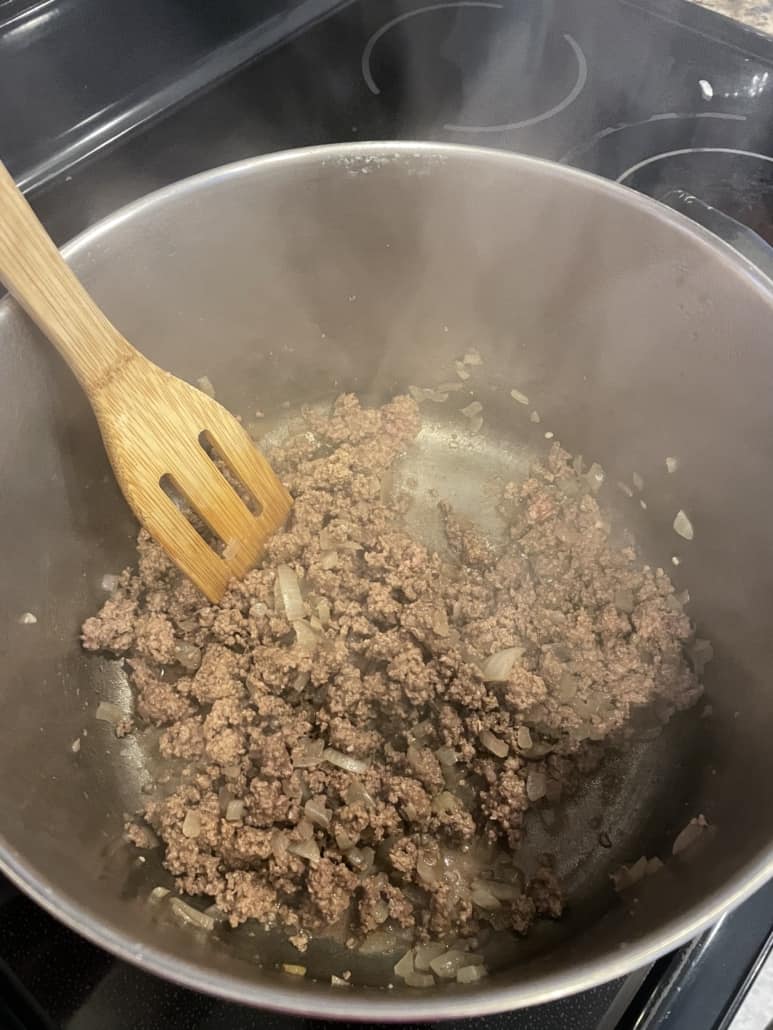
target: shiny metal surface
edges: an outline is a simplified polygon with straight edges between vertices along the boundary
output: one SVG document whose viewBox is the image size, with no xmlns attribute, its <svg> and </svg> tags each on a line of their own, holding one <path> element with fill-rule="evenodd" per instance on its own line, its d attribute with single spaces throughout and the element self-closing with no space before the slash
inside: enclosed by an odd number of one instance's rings
<svg viewBox="0 0 773 1030">
<path fill-rule="evenodd" d="M 226 0 L 216 5 L 160 4 L 138 0 L 130 5 L 104 4 L 97 0 L 5 0 L 0 3 L 0 93 L 7 98 L 24 97 L 24 117 L 20 117 L 18 103 L 6 103 L 0 110 L 0 134 L 4 160 L 25 192 L 42 186 L 77 163 L 185 102 L 189 98 L 334 12 L 350 0 L 265 0 L 259 5 Z M 115 61 L 116 52 L 132 59 Z"/>
<path fill-rule="evenodd" d="M 222 401 L 236 411 L 266 410 L 268 431 L 280 431 L 288 412 L 349 388 L 376 400 L 412 383 L 427 385 L 448 379 L 453 360 L 472 344 L 484 355 L 478 391 L 487 418 L 482 438 L 467 439 L 452 414 L 438 409 L 398 475 L 417 476 L 414 527 L 431 536 L 429 487 L 463 508 L 495 474 L 520 475 L 551 430 L 570 449 L 603 462 L 612 483 L 637 471 L 646 479 L 647 511 L 614 491 L 607 499 L 651 561 L 668 567 L 692 595 L 691 612 L 717 651 L 707 677 L 712 718 L 689 713 L 659 738 L 615 757 L 562 814 L 552 840 L 572 892 L 566 920 L 540 928 L 496 975 L 479 987 L 422 993 L 355 988 L 345 992 L 256 967 L 255 952 L 270 962 L 282 953 L 272 941 L 203 940 L 158 920 L 144 899 L 162 873 L 139 864 L 119 840 L 125 812 L 134 811 L 153 748 L 143 735 L 118 741 L 93 715 L 99 699 L 129 700 L 120 667 L 84 657 L 77 643 L 79 625 L 101 602 L 100 580 L 131 560 L 134 527 L 110 475 L 93 418 L 74 381 L 11 303 L 0 304 L 0 376 L 7 392 L 0 413 L 0 452 L 6 474 L 0 509 L 7 539 L 0 555 L 4 719 L 0 727 L 0 867 L 48 910 L 102 946 L 175 981 L 238 1000 L 288 1011 L 371 1020 L 458 1017 L 538 1003 L 620 976 L 695 934 L 773 874 L 769 614 L 773 593 L 769 514 L 773 507 L 773 436 L 771 432 L 773 288 L 752 266 L 681 216 L 619 186 L 558 166 L 506 153 L 426 144 L 364 144 L 291 152 L 227 167 L 175 185 L 118 212 L 67 247 L 67 256 L 109 316 L 147 355 L 189 380 L 208 374 Z M 643 884 L 636 903 L 615 897 L 606 878 L 615 865 L 645 853 L 666 859 L 678 830 L 700 812 L 717 828 L 703 849 Z M 543 417 L 535 427 L 508 397 L 513 385 L 526 392 Z M 670 528 L 679 507 L 691 514 L 696 538 L 687 545 Z M 612 835 L 612 850 L 597 847 L 600 827 Z M 679 456 L 679 472 L 668 476 L 665 455 Z"/>
</svg>

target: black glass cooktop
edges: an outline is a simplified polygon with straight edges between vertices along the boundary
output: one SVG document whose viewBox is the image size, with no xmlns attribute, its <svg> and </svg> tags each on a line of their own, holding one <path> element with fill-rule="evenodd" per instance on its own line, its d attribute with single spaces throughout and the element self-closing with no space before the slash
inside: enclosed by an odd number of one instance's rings
<svg viewBox="0 0 773 1030">
<path fill-rule="evenodd" d="M 143 23 L 111 18 L 107 4 L 91 19 L 87 0 L 0 1 L 0 55 L 23 56 L 27 69 L 47 60 L 67 67 L 67 89 L 89 88 L 92 99 L 40 112 L 29 95 L 24 132 L 7 129 L 9 104 L 0 113 L 0 148 L 55 238 L 62 242 L 121 205 L 155 188 L 218 164 L 288 147 L 350 140 L 424 138 L 500 147 L 561 161 L 607 176 L 679 207 L 723 234 L 762 265 L 771 258 L 761 240 L 773 241 L 773 40 L 682 0 L 467 0 L 428 3 L 417 0 L 276 0 L 257 17 L 254 5 L 234 0 L 214 5 L 141 3 Z M 64 928 L 0 880 L 0 1027 L 75 1030 L 208 1030 L 296 1026 L 313 1023 L 240 1008 L 168 984 L 115 960 Z M 773 928 L 773 886 L 767 887 L 707 934 L 645 971 L 545 1007 L 457 1024 L 481 1030 L 643 1030 L 729 1028 L 766 958 Z M 89 63 L 90 51 L 120 44 L 129 32 L 134 53 L 143 53 L 142 34 L 155 41 L 123 92 L 108 63 Z M 8 61 L 0 66 L 4 95 L 25 84 Z M 186 47 L 177 48 L 181 18 Z"/>
</svg>

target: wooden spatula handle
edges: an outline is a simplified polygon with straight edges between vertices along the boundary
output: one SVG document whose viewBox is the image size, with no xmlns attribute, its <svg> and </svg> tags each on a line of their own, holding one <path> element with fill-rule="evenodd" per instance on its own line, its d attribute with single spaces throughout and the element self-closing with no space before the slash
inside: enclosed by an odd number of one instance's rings
<svg viewBox="0 0 773 1030">
<path fill-rule="evenodd" d="M 0 278 L 9 291 L 61 353 L 92 398 L 118 365 L 137 353 L 100 310 L 69 268 L 4 165 L 0 161 Z"/>
</svg>

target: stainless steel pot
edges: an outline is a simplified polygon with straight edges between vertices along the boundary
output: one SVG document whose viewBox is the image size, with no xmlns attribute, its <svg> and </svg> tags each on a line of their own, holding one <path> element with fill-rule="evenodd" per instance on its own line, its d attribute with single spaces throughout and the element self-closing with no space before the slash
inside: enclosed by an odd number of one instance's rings
<svg viewBox="0 0 773 1030">
<path fill-rule="evenodd" d="M 508 967 L 477 987 L 422 992 L 330 988 L 256 967 L 254 949 L 271 959 L 273 945 L 216 942 L 159 922 L 145 899 L 161 871 L 137 860 L 120 841 L 124 813 L 136 810 L 148 756 L 131 736 L 119 742 L 93 715 L 98 698 L 127 700 L 120 667 L 81 654 L 78 626 L 103 600 L 99 581 L 131 560 L 134 528 L 107 466 L 93 417 L 73 378 L 11 302 L 0 304 L 0 445 L 4 474 L 0 514 L 6 537 L 0 561 L 4 717 L 0 726 L 0 866 L 41 905 L 101 946 L 174 981 L 244 1002 L 319 1016 L 380 1019 L 463 1016 L 533 1004 L 598 984 L 652 960 L 718 918 L 773 873 L 773 776 L 770 613 L 773 602 L 773 345 L 773 287 L 742 258 L 681 216 L 619 186 L 557 165 L 488 150 L 421 144 L 365 144 L 286 153 L 212 171 L 153 194 L 99 224 L 68 246 L 66 256 L 120 329 L 150 356 L 189 380 L 207 373 L 225 404 L 247 413 L 259 406 L 278 424 L 285 408 L 351 389 L 375 398 L 412 383 L 436 383 L 467 346 L 479 347 L 487 436 L 457 453 L 445 449 L 442 424 L 420 474 L 443 483 L 462 508 L 476 495 L 470 484 L 539 452 L 547 428 L 573 450 L 603 462 L 611 481 L 644 475 L 648 509 L 617 493 L 617 504 L 651 560 L 668 567 L 693 596 L 692 613 L 717 650 L 706 679 L 713 715 L 686 714 L 660 736 L 615 757 L 564 812 L 552 842 L 572 892 L 566 920 L 539 929 Z M 610 867 L 643 854 L 668 858 L 676 832 L 700 812 L 717 828 L 705 845 L 642 885 L 638 904 L 619 900 L 608 885 Z M 525 389 L 543 416 L 538 428 L 514 413 L 509 388 Z M 671 523 L 680 507 L 690 513 L 696 538 L 688 544 L 675 535 Z M 611 833 L 613 849 L 598 847 L 599 828 Z M 676 475 L 664 469 L 667 454 L 680 458 Z"/>
</svg>

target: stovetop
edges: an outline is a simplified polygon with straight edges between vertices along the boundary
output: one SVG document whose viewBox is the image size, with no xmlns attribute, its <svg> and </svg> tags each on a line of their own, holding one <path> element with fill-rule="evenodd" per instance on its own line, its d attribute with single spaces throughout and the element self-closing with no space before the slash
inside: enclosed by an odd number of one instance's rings
<svg viewBox="0 0 773 1030">
<path fill-rule="evenodd" d="M 29 93 L 23 128 L 0 106 L 2 151 L 56 240 L 63 242 L 111 211 L 157 187 L 221 163 L 289 147 L 350 140 L 423 138 L 505 148 L 557 160 L 612 178 L 676 205 L 678 197 L 698 197 L 690 211 L 724 213 L 773 243 L 773 40 L 682 0 L 469 0 L 425 3 L 415 0 L 276 0 L 265 6 L 230 0 L 203 7 L 190 0 L 164 6 L 139 0 L 114 21 L 99 0 L 0 0 L 0 58 L 0 82 L 7 97 L 35 66 L 63 75 L 67 91 L 85 86 L 92 94 L 44 111 Z M 314 1022 L 251 1011 L 168 984 L 118 961 L 70 932 L 0 879 L 0 1026 L 76 1030 L 289 1028 Z M 753 1005 L 767 974 L 758 975 L 773 941 L 773 884 L 703 936 L 645 971 L 545 1007 L 457 1024 L 480 1030 L 650 1030 L 735 1028 Z M 117 80 L 108 61 L 89 62 L 92 50 L 137 57 L 133 74 Z M 752 256 L 765 253 L 740 229 L 737 241 Z M 773 1013 L 773 996 L 759 1011 Z"/>
</svg>

